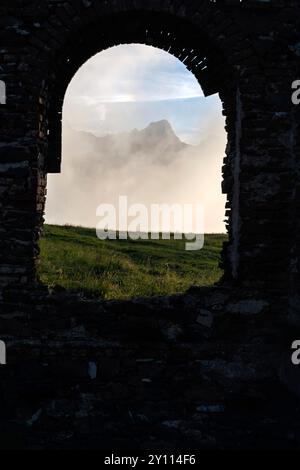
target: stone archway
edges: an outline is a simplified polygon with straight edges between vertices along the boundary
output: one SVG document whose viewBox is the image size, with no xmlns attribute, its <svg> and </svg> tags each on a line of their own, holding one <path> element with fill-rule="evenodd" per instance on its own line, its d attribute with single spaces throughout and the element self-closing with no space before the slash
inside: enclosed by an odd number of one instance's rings
<svg viewBox="0 0 300 470">
<path fill-rule="evenodd" d="M 38 240 L 44 212 L 46 173 L 59 171 L 61 148 L 61 108 L 66 87 L 76 70 L 94 53 L 113 45 L 128 42 L 151 44 L 167 50 L 186 63 L 199 80 L 205 94 L 219 93 L 224 106 L 228 138 L 227 155 L 225 159 L 223 190 L 228 196 L 227 208 L 229 243 L 224 247 L 223 260 L 226 281 L 233 280 L 243 286 L 271 291 L 287 289 L 291 241 L 277 231 L 278 224 L 285 224 L 287 211 L 291 206 L 291 190 L 287 185 L 287 169 L 280 157 L 280 152 L 290 155 L 291 151 L 275 134 L 283 118 L 281 87 L 286 87 L 286 78 L 283 71 L 279 73 L 272 72 L 269 49 L 281 52 L 283 45 L 280 41 L 270 44 L 271 38 L 262 37 L 261 42 L 265 47 L 265 62 L 257 42 L 257 34 L 267 29 L 277 28 L 280 9 L 266 4 L 260 11 L 266 12 L 256 34 L 250 33 L 248 15 L 255 19 L 256 10 L 243 5 L 229 7 L 225 2 L 196 1 L 185 4 L 163 0 L 155 2 L 128 1 L 122 2 L 42 2 L 35 0 L 27 4 L 18 17 L 7 19 L 7 57 L 4 66 L 8 92 L 4 133 L 7 144 L 3 159 L 4 165 L 5 190 L 3 196 L 5 240 L 2 253 L 1 287 L 15 282 L 25 284 L 35 280 L 35 264 L 38 254 Z M 17 74 L 11 69 L 9 51 L 13 51 L 18 47 Z M 292 68 L 295 61 L 286 56 L 285 61 Z M 289 117 L 284 123 L 289 126 Z"/>
<path fill-rule="evenodd" d="M 45 122 L 49 123 L 48 147 L 46 161 L 46 171 L 52 173 L 60 172 L 61 158 L 61 121 L 64 96 L 70 81 L 80 66 L 94 54 L 103 48 L 104 50 L 114 45 L 136 42 L 154 46 L 169 52 L 175 56 L 187 66 L 199 81 L 206 96 L 216 93 L 219 93 L 223 103 L 224 112 L 227 116 L 227 127 L 228 141 L 233 148 L 235 137 L 235 122 L 236 90 L 238 78 L 233 68 L 214 44 L 209 47 L 206 36 L 198 33 L 198 28 L 186 21 L 169 14 L 149 13 L 139 13 L 137 18 L 136 13 L 126 13 L 122 12 L 105 17 L 104 21 L 96 23 L 96 31 L 91 28 L 82 35 L 78 46 L 79 50 L 70 45 L 66 46 L 67 55 L 59 53 L 56 59 L 55 74 L 55 81 L 50 81 L 47 93 L 50 108 L 46 111 Z M 232 234 L 231 241 L 232 250 L 237 250 L 238 241 L 232 229 L 233 225 L 232 221 L 238 218 L 238 205 L 231 188 L 228 192 L 228 205 L 236 207 L 233 211 L 227 210 L 229 232 Z M 224 253 L 224 266 L 228 278 L 236 277 L 238 270 L 238 258 Z M 229 152 L 226 162 L 227 178 L 232 172 L 229 161 L 230 157 Z M 102 33 L 100 39 L 96 38 L 99 27 Z M 218 74 L 217 66 L 223 70 L 222 77 Z M 116 36 L 112 33 L 113 27 L 118 32 Z M 162 30 L 161 24 L 166 25 Z M 238 222 L 233 222 L 237 227 Z"/>
<path fill-rule="evenodd" d="M 291 102 L 291 83 L 300 77 L 299 59 L 300 27 L 299 0 L 276 1 L 192 0 L 187 2 L 164 0 L 29 0 L 25 2 L 2 1 L 0 7 L 1 32 L 0 79 L 6 84 L 6 104 L 1 104 L 0 185 L 0 309 L 1 340 L 7 341 L 7 361 L 11 366 L 0 385 L 5 407 L 0 432 L 0 448 L 4 436 L 14 448 L 16 436 L 22 437 L 21 447 L 47 448 L 132 447 L 137 443 L 143 448 L 189 448 L 191 443 L 198 449 L 268 447 L 299 448 L 299 402 L 279 384 L 278 371 L 282 360 L 281 379 L 299 395 L 299 376 L 291 361 L 291 345 L 297 330 L 287 331 L 286 324 L 289 300 L 294 322 L 299 323 L 299 275 L 300 271 L 299 212 L 300 184 L 299 161 L 299 109 Z M 228 142 L 224 168 L 223 190 L 227 195 L 229 242 L 224 248 L 223 259 L 226 274 L 223 286 L 200 290 L 192 289 L 184 296 L 127 302 L 95 302 L 37 287 L 35 265 L 38 255 L 38 240 L 43 221 L 47 173 L 60 169 L 61 107 L 67 84 L 80 65 L 96 51 L 127 41 L 147 43 L 168 49 L 193 69 L 206 94 L 218 92 L 224 105 Z M 195 49 L 199 65 L 195 68 L 193 56 Z"/>
<path fill-rule="evenodd" d="M 238 71 L 238 66 L 234 64 L 226 50 L 225 43 L 223 36 L 221 41 L 211 40 L 211 36 L 217 37 L 217 32 L 212 25 L 206 25 L 206 31 L 200 30 L 199 26 L 184 16 L 183 18 L 175 12 L 164 12 L 162 7 L 161 11 L 124 11 L 104 14 L 97 22 L 92 22 L 87 28 L 83 26 L 76 48 L 72 38 L 64 47 L 57 52 L 51 78 L 46 85 L 45 92 L 47 96 L 48 109 L 43 117 L 43 122 L 48 126 L 46 166 L 46 172 L 56 172 L 60 170 L 61 147 L 61 113 L 64 94 L 70 80 L 79 67 L 92 55 L 102 49 L 121 43 L 136 42 L 155 46 L 168 51 L 184 62 L 194 74 L 199 81 L 206 95 L 219 93 L 223 103 L 224 113 L 227 117 L 228 151 L 224 169 L 224 190 L 228 195 L 228 204 L 227 211 L 230 240 L 229 245 L 224 251 L 223 257 L 225 272 L 228 279 L 236 278 L 239 274 L 239 216 L 239 153 L 236 149 L 240 123 L 236 108 L 241 106 L 238 90 L 240 78 Z M 232 38 L 236 36 L 236 40 L 239 47 L 243 47 L 243 41 L 232 30 L 228 39 L 232 52 Z M 254 54 L 249 53 L 244 60 L 247 65 L 247 58 L 252 68 L 255 61 Z M 202 8 L 201 21 L 205 18 L 206 14 Z M 218 70 L 223 70 L 221 75 Z"/>
</svg>

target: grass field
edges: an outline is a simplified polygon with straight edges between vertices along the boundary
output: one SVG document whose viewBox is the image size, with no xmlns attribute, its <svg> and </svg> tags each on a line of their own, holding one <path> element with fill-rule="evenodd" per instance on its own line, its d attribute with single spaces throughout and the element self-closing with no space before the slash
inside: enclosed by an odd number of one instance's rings
<svg viewBox="0 0 300 470">
<path fill-rule="evenodd" d="M 200 286 L 211 285 L 220 279 L 222 272 L 218 266 L 222 244 L 227 239 L 226 235 L 206 235 L 204 248 L 199 251 L 185 251 L 185 241 L 181 240 L 111 241 L 102 241 L 98 240 L 94 229 L 66 226 L 52 226 L 46 225 L 40 244 L 41 248 L 41 257 L 39 267 L 39 278 L 46 284 L 50 286 L 58 285 L 81 293 L 86 296 L 101 297 L 105 299 L 127 299 L 140 296 L 147 296 L 171 294 L 183 292 L 193 285 Z"/>
</svg>

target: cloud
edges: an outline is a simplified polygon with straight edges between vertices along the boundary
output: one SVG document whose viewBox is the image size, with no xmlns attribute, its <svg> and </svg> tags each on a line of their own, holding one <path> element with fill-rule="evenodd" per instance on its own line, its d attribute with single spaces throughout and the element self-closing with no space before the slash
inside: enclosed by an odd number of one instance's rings
<svg viewBox="0 0 300 470">
<path fill-rule="evenodd" d="M 115 202 L 120 194 L 126 194 L 134 202 L 149 204 L 153 202 L 180 203 L 202 203 L 206 210 L 206 231 L 224 231 L 225 198 L 221 193 L 221 171 L 226 141 L 221 101 L 218 96 L 204 98 L 197 80 L 178 59 L 163 51 L 152 47 L 140 45 L 125 45 L 112 48 L 93 57 L 80 69 L 70 84 L 66 94 L 63 112 L 63 162 L 61 175 L 49 175 L 48 196 L 46 211 L 46 221 L 52 223 L 68 223 L 95 226 L 95 209 L 102 202 Z M 126 151 L 126 143 L 121 141 L 122 159 L 117 158 L 118 148 L 99 153 L 98 158 L 91 146 L 81 140 L 80 131 L 87 131 L 98 137 L 130 131 L 135 128 L 144 130 L 149 123 L 167 119 L 179 138 L 186 143 L 197 145 L 178 158 L 163 153 L 154 160 L 140 153 L 139 158 Z M 166 157 L 171 163 L 165 166 Z"/>
<path fill-rule="evenodd" d="M 66 128 L 64 136 L 64 155 L 62 175 L 49 175 L 48 186 L 47 223 L 69 223 L 86 226 L 95 227 L 97 221 L 95 216 L 98 205 L 102 203 L 114 204 L 118 208 L 118 196 L 127 195 L 130 204 L 135 203 L 144 204 L 149 208 L 152 203 L 165 204 L 202 204 L 205 211 L 205 232 L 224 232 L 225 197 L 221 191 L 221 170 L 225 144 L 225 135 L 206 135 L 206 139 L 199 146 L 185 146 L 179 151 L 173 150 L 172 139 L 156 140 L 157 146 L 147 148 L 146 140 L 140 150 L 133 152 L 127 133 L 98 139 L 91 134 L 82 133 Z"/>
<path fill-rule="evenodd" d="M 117 133 L 129 131 L 134 128 L 141 129 L 145 128 L 149 123 L 165 119 L 169 121 L 178 136 L 184 141 L 191 144 L 198 144 L 204 139 L 211 126 L 215 127 L 215 132 L 220 133 L 224 133 L 224 120 L 222 116 L 222 106 L 218 96 L 213 96 L 206 98 L 201 97 L 185 99 L 175 99 L 155 101 L 123 102 L 99 103 L 86 106 L 78 102 L 69 103 L 64 109 L 63 117 L 65 122 L 71 127 L 78 130 L 85 130 L 100 136 L 111 133 Z"/>
<path fill-rule="evenodd" d="M 79 69 L 69 86 L 66 98 L 67 102 L 74 100 L 79 96 L 89 98 L 91 103 L 108 102 L 156 101 L 161 100 L 196 97 L 203 96 L 200 86 L 195 78 L 179 60 L 168 53 L 154 47 L 136 44 L 122 45 L 108 49 L 94 56 Z"/>
<path fill-rule="evenodd" d="M 171 123 L 178 136 L 189 143 L 195 144 L 199 142 L 199 128 L 204 132 L 210 120 L 220 121 L 221 113 L 221 103 L 217 97 L 204 98 L 199 84 L 194 76 L 178 59 L 166 52 L 150 46 L 133 44 L 114 47 L 106 50 L 94 56 L 80 68 L 69 85 L 65 98 L 63 113 L 63 119 L 71 127 L 78 130 L 87 130 L 99 136 L 108 133 L 128 131 L 133 128 L 143 129 L 151 122 L 166 119 Z"/>
</svg>

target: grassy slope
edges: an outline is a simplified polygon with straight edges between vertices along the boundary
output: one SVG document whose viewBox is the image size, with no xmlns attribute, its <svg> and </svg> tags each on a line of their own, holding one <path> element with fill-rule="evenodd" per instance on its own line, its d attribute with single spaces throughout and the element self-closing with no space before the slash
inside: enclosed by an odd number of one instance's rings
<svg viewBox="0 0 300 470">
<path fill-rule="evenodd" d="M 183 292 L 192 285 L 204 286 L 217 282 L 223 273 L 218 266 L 222 244 L 226 239 L 226 235 L 206 235 L 204 248 L 200 251 L 188 252 L 184 249 L 184 241 L 173 240 L 125 241 L 101 241 L 96 238 L 95 230 L 78 227 L 45 226 L 44 235 L 41 241 L 41 259 L 39 269 L 40 280 L 49 285 L 59 285 L 69 289 L 79 291 L 89 296 L 100 296 L 106 299 L 123 299 L 142 296 L 162 295 Z"/>
</svg>

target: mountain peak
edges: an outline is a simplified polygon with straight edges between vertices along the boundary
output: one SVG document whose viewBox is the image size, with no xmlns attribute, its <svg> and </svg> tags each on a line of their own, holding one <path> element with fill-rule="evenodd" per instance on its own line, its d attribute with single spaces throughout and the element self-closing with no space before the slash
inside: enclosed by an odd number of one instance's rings
<svg viewBox="0 0 300 470">
<path fill-rule="evenodd" d="M 150 134 L 156 137 L 177 137 L 171 125 L 166 119 L 150 123 L 144 130 L 148 135 Z"/>
<path fill-rule="evenodd" d="M 126 152 L 131 155 L 135 154 L 146 155 L 154 161 L 159 160 L 163 162 L 167 162 L 172 161 L 175 155 L 189 146 L 181 141 L 174 131 L 168 120 L 164 119 L 162 120 L 150 123 L 147 127 L 141 130 L 134 129 L 130 132 L 126 132 L 117 134 L 108 134 L 102 137 L 97 137 L 91 133 L 83 131 L 80 132 L 74 131 L 72 137 L 73 143 L 76 135 L 76 142 L 80 145 L 84 147 L 86 153 L 98 153 L 100 148 L 106 153 L 118 155 L 126 154 Z"/>
<path fill-rule="evenodd" d="M 179 138 L 175 133 L 171 125 L 167 119 L 162 120 L 150 123 L 146 128 L 142 130 L 137 132 L 139 139 L 143 140 L 146 144 L 154 146 L 162 144 L 165 146 L 182 147 L 186 145 L 181 142 Z"/>
<path fill-rule="evenodd" d="M 171 125 L 167 119 L 162 120 L 150 123 L 147 127 L 140 131 L 136 130 L 132 131 L 130 135 L 131 152 L 136 152 L 140 151 L 147 152 L 156 152 L 161 155 L 173 155 L 188 146 L 182 142 L 175 133 Z"/>
<path fill-rule="evenodd" d="M 172 129 L 171 125 L 168 120 L 164 119 L 163 119 L 159 121 L 151 122 L 148 126 L 148 128 L 157 128 Z"/>
</svg>

